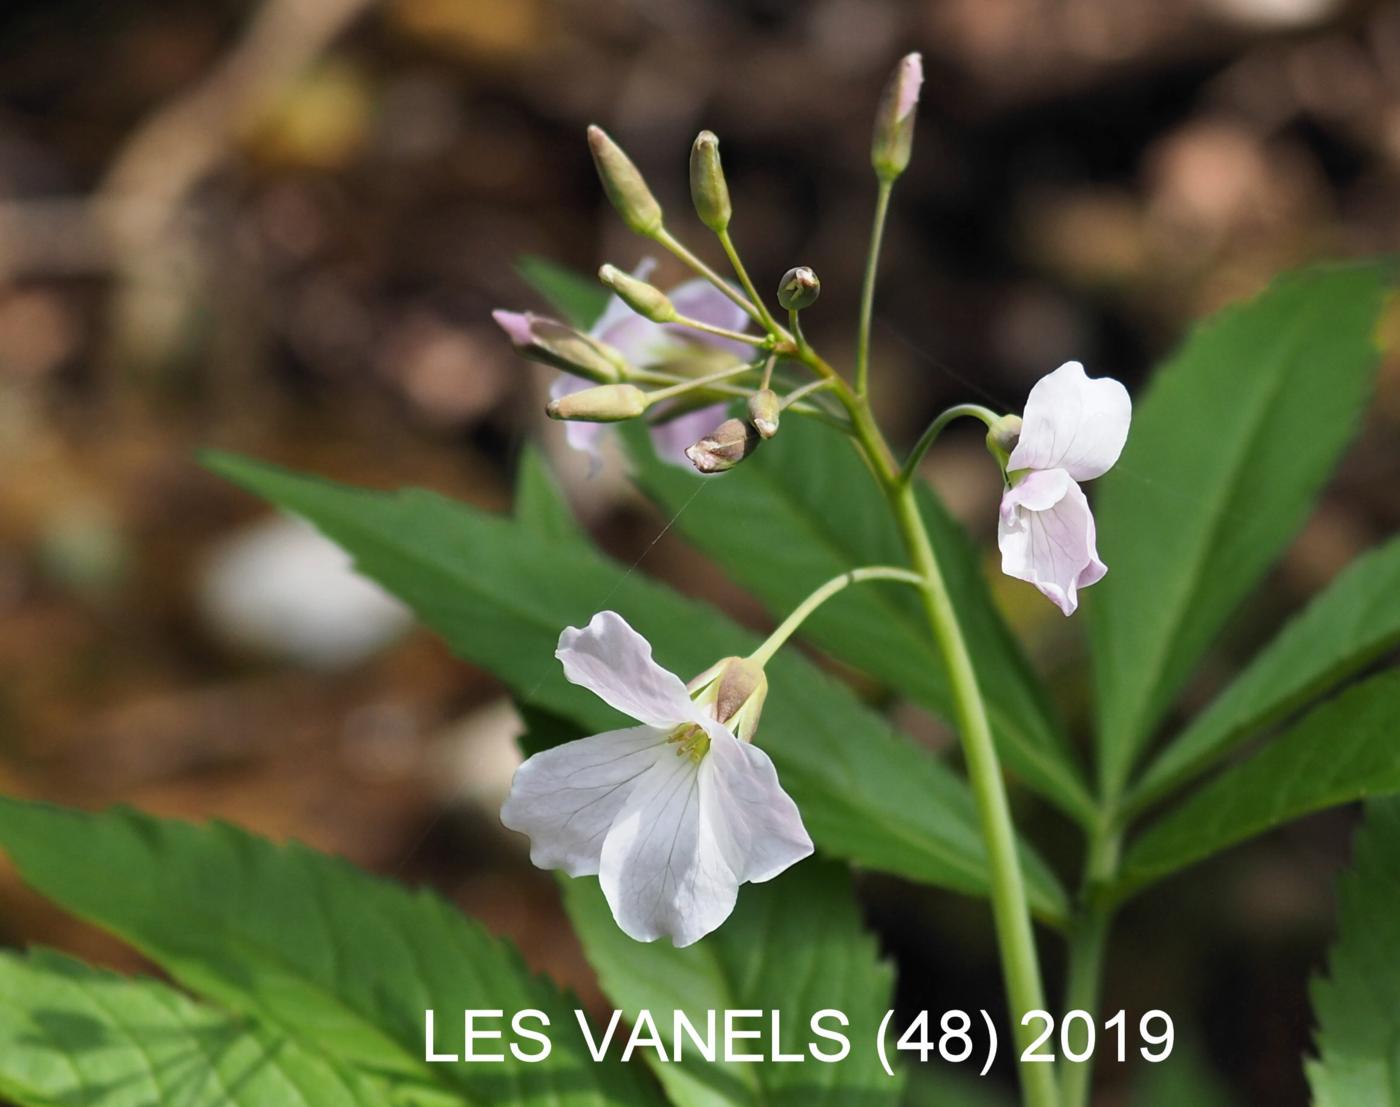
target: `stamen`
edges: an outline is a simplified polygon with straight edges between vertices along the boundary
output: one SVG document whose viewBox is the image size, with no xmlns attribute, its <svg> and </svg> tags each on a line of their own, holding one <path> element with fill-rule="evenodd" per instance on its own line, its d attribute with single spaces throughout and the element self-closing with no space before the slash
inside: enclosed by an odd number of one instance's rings
<svg viewBox="0 0 1400 1107">
<path fill-rule="evenodd" d="M 676 753 L 677 757 L 688 757 L 694 764 L 699 764 L 709 752 L 710 739 L 703 727 L 692 722 L 677 727 L 666 740 L 677 746 Z"/>
</svg>

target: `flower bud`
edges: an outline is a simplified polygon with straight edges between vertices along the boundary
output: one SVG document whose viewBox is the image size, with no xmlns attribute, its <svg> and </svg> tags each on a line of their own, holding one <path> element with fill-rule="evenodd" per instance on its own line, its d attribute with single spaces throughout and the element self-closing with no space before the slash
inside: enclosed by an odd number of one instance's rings
<svg viewBox="0 0 1400 1107">
<path fill-rule="evenodd" d="M 781 408 L 781 400 L 772 389 L 765 388 L 758 391 L 749 397 L 747 405 L 750 420 L 761 437 L 765 439 L 773 437 L 778 431 Z"/>
<path fill-rule="evenodd" d="M 622 272 L 612 265 L 603 265 L 598 272 L 599 280 L 614 291 L 634 312 L 655 323 L 667 323 L 673 321 L 679 316 L 670 299 L 658 289 L 646 282 Z"/>
<path fill-rule="evenodd" d="M 732 207 L 719 153 L 717 136 L 713 132 L 707 130 L 700 132 L 693 144 L 690 161 L 690 180 L 692 201 L 700 221 L 717 234 L 726 230 L 732 215 Z"/>
<path fill-rule="evenodd" d="M 986 444 L 1004 472 L 1011 453 L 1016 447 L 1022 428 L 1022 420 L 1020 416 L 1010 414 L 999 417 L 989 428 L 986 437 Z"/>
<path fill-rule="evenodd" d="M 690 682 L 688 687 L 696 704 L 710 709 L 715 719 L 726 726 L 741 740 L 750 742 L 756 731 L 768 690 L 768 680 L 761 665 L 740 657 L 728 657 L 720 661 Z"/>
<path fill-rule="evenodd" d="M 726 471 L 738 464 L 753 452 L 762 441 L 760 434 L 749 422 L 738 419 L 729 419 L 685 451 L 687 457 L 698 471 L 704 474 L 712 474 Z"/>
<path fill-rule="evenodd" d="M 601 383 L 615 382 L 626 371 L 626 362 L 620 353 L 604 343 L 555 320 L 530 313 L 520 313 L 497 309 L 491 315 L 506 334 L 518 352 L 526 358 L 558 368 L 568 373 Z"/>
<path fill-rule="evenodd" d="M 881 180 L 892 181 L 904 171 L 910 160 L 916 111 L 923 78 L 921 55 L 916 52 L 905 56 L 897 65 L 883 92 L 876 114 L 871 151 L 873 169 Z"/>
<path fill-rule="evenodd" d="M 819 297 L 821 285 L 820 279 L 811 268 L 803 266 L 790 269 L 781 279 L 777 292 L 777 298 L 781 306 L 789 310 L 802 310 L 814 304 Z"/>
<path fill-rule="evenodd" d="M 663 221 L 662 209 L 646 184 L 639 170 L 615 142 L 597 125 L 588 127 L 588 141 L 601 182 L 610 201 L 627 226 L 636 233 L 650 237 L 661 229 Z"/>
<path fill-rule="evenodd" d="M 546 410 L 548 415 L 553 419 L 589 422 L 613 422 L 627 420 L 641 415 L 648 407 L 648 398 L 642 390 L 631 384 L 606 384 L 562 395 L 549 403 Z"/>
</svg>

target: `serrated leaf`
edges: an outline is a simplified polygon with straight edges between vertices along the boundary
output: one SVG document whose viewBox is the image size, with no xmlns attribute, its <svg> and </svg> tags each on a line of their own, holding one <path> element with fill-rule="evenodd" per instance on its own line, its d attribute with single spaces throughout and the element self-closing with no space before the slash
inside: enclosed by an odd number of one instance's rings
<svg viewBox="0 0 1400 1107">
<path fill-rule="evenodd" d="M 379 1107 L 385 1099 L 366 1077 L 260 1025 L 196 1003 L 161 983 L 118 976 L 42 950 L 26 956 L 0 952 L 0 1096 L 22 1107 L 54 1107 L 80 1104 L 84 1107 Z"/>
<path fill-rule="evenodd" d="M 627 436 L 639 484 L 668 512 L 677 513 L 676 527 L 782 618 L 814 589 L 843 571 L 865 564 L 908 563 L 891 512 L 852 446 L 830 428 L 790 415 L 777 438 L 722 478 L 703 478 L 657 459 L 646 435 Z M 1041 688 L 992 603 L 974 548 L 959 525 L 926 487 L 920 487 L 920 505 L 971 651 L 999 748 L 1009 766 L 1030 785 L 1080 821 L 1093 821 L 1096 807 Z M 946 719 L 954 713 L 943 662 L 913 591 L 897 585 L 863 584 L 827 603 L 805 622 L 801 633 L 830 654 L 873 675 Z"/>
<path fill-rule="evenodd" d="M 1247 838 L 1308 813 L 1369 796 L 1400 791 L 1400 671 L 1389 671 L 1363 682 L 1316 709 L 1250 759 L 1226 770 L 1153 825 L 1130 847 L 1123 866 L 1123 887 L 1135 888 Z"/>
<path fill-rule="evenodd" d="M 815 861 L 797 866 L 771 882 L 749 888 L 726 925 L 693 946 L 679 950 L 664 943 L 638 944 L 618 930 L 596 881 L 564 879 L 565 905 L 604 990 L 634 1024 L 641 1010 L 652 1013 L 671 1061 L 653 1064 L 671 1102 L 679 1107 L 880 1107 L 899 1103 L 903 1081 L 883 1074 L 873 1045 L 882 1016 L 892 1002 L 893 971 L 879 956 L 874 938 L 864 931 L 847 872 L 837 865 Z M 724 1011 L 762 1011 L 763 1017 L 740 1021 L 739 1028 L 762 1030 L 763 1037 L 750 1043 L 752 1053 L 770 1054 L 775 1040 L 785 1054 L 803 1057 L 802 1062 L 724 1063 Z M 707 1012 L 716 1012 L 719 1048 L 712 1064 L 686 1041 L 682 1062 L 673 1059 L 672 1011 L 683 1011 L 702 1034 L 707 1034 Z M 841 1011 L 850 1021 L 846 1028 L 830 1018 L 822 1025 L 847 1036 L 851 1054 L 837 1064 L 818 1061 L 808 1054 L 808 1042 L 830 1054 L 838 1044 L 814 1035 L 809 1025 L 814 1015 L 825 1010 Z M 771 1038 L 775 1010 L 780 1034 Z"/>
<path fill-rule="evenodd" d="M 310 521 L 354 556 L 358 569 L 409 604 L 459 655 L 497 673 L 525 703 L 569 717 L 586 733 L 616 727 L 620 717 L 589 693 L 566 682 L 553 654 L 561 628 L 584 623 L 602 607 L 617 610 L 653 644 L 659 662 L 686 677 L 701 672 L 721 657 L 750 652 L 758 640 L 715 612 L 605 558 L 584 542 L 544 542 L 529 526 L 413 489 L 389 495 L 334 484 L 220 454 L 207 460 L 212 469 Z M 760 740 L 777 765 L 784 785 L 798 803 L 812 838 L 828 853 L 918 880 L 978 895 L 986 889 L 985 855 L 968 786 L 943 765 L 895 733 L 846 689 L 792 651 L 787 650 L 769 666 L 770 687 Z M 1050 870 L 1022 846 L 1032 908 L 1044 918 L 1061 919 L 1067 900 Z"/>
<path fill-rule="evenodd" d="M 223 823 L 199 826 L 123 810 L 92 814 L 0 797 L 0 845 L 28 884 L 69 910 L 128 940 L 190 990 L 277 1028 L 286 1036 L 366 1069 L 398 1074 L 479 1105 L 571 1104 L 577 1107 L 626 1107 L 660 1102 L 642 1067 L 592 1063 L 578 1032 L 572 1005 L 555 987 L 526 971 L 514 949 L 430 893 L 408 891 L 296 843 L 280 847 Z M 460 1053 L 462 1011 L 539 1009 L 549 1016 L 554 1051 L 546 1061 L 481 1064 L 425 1063 L 425 1009 L 440 1013 L 439 1045 L 446 1050 L 455 1028 Z"/>
<path fill-rule="evenodd" d="M 1396 539 L 1354 561 L 1262 650 L 1239 677 L 1163 752 L 1144 774 L 1134 796 L 1139 803 L 1149 802 L 1204 770 L 1256 733 L 1285 717 L 1368 666 L 1400 642 L 1400 539 Z"/>
<path fill-rule="evenodd" d="M 1281 278 L 1259 297 L 1221 313 L 1196 329 L 1183 348 L 1155 375 L 1146 396 L 1135 405 L 1133 425 L 1120 463 L 1097 484 L 1098 547 L 1110 572 L 1092 591 L 1091 618 L 1102 774 L 1112 793 L 1126 784 L 1133 762 L 1211 639 L 1292 537 L 1347 442 L 1370 390 L 1377 353 L 1372 339 L 1387 272 L 1380 264 L 1317 267 Z"/>
<path fill-rule="evenodd" d="M 529 285 L 536 290 L 565 321 L 575 328 L 588 330 L 602 313 L 611 293 L 596 282 L 542 257 L 527 255 L 519 258 L 516 264 L 517 270 Z"/>
<path fill-rule="evenodd" d="M 1306 1070 L 1316 1107 L 1400 1107 L 1400 957 L 1400 913 L 1395 908 L 1400 899 L 1400 802 L 1392 799 L 1368 803 L 1365 822 L 1356 836 L 1352 869 L 1339 881 L 1339 937 L 1329 953 L 1327 977 L 1314 980 L 1311 992 L 1318 1028 L 1316 1039 L 1319 1057 L 1307 1063 Z"/>
</svg>

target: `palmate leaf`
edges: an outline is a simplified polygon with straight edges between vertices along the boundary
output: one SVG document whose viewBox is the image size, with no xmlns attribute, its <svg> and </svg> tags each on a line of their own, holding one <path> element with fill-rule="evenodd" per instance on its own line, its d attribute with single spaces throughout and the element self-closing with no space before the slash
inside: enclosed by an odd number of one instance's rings
<svg viewBox="0 0 1400 1107">
<path fill-rule="evenodd" d="M 758 642 L 719 614 L 603 557 L 583 540 L 543 540 L 529 525 L 457 504 L 421 490 L 386 494 L 341 486 L 221 454 L 208 460 L 211 468 L 293 513 L 305 517 L 354 556 L 358 569 L 406 602 L 462 656 L 489 669 L 506 682 L 523 702 L 568 717 L 586 734 L 616 726 L 620 717 L 590 694 L 567 683 L 553 654 L 561 628 L 584 624 L 597 609 L 614 608 L 652 642 L 659 662 L 688 677 L 724 656 L 747 652 Z M 769 665 L 770 689 L 761 737 L 817 844 L 829 853 L 915 879 L 978 895 L 986 889 L 985 859 L 970 791 L 948 768 L 894 733 L 845 688 L 789 650 Z M 1047 867 L 1023 848 L 1030 896 L 1035 912 L 1052 920 L 1064 917 L 1065 894 Z"/>
<path fill-rule="evenodd" d="M 1308 1063 L 1307 1074 L 1316 1107 L 1400 1107 L 1400 957 L 1400 909 L 1400 802 L 1388 798 L 1368 803 L 1365 823 L 1356 837 L 1352 869 L 1339 882 L 1339 938 L 1329 954 L 1327 977 L 1313 981 L 1312 996 L 1317 1022 L 1318 1058 Z"/>
<path fill-rule="evenodd" d="M 1305 814 L 1365 797 L 1400 791 L 1400 671 L 1389 671 L 1359 684 L 1312 712 L 1250 759 L 1228 769 L 1148 829 L 1126 854 L 1122 879 L 1125 890 L 1135 888 L 1247 838 Z"/>
<path fill-rule="evenodd" d="M 1100 552 L 1111 571 L 1093 591 L 1090 607 L 1102 776 L 1114 792 L 1126 783 L 1133 762 L 1201 654 L 1240 600 L 1252 589 L 1297 528 L 1352 433 L 1371 386 L 1376 350 L 1372 338 L 1389 267 L 1374 263 L 1314 268 L 1279 279 L 1256 299 L 1221 313 L 1197 329 L 1181 350 L 1156 374 L 1146 396 L 1135 407 L 1132 430 L 1120 463 L 1101 480 L 1095 511 Z"/>
<path fill-rule="evenodd" d="M 832 429 L 792 415 L 783 424 L 779 436 L 729 474 L 705 479 L 658 459 L 644 434 L 627 436 L 638 482 L 667 512 L 677 513 L 675 526 L 781 618 L 812 590 L 844 570 L 867 564 L 907 562 L 888 507 L 851 445 Z M 931 491 L 921 486 L 920 503 L 972 656 L 999 748 L 1008 765 L 1030 786 L 1082 821 L 1092 821 L 1096 808 L 1042 689 L 992 603 L 972 543 Z M 913 591 L 897 585 L 862 584 L 823 606 L 803 625 L 802 634 L 834 656 L 873 675 L 946 719 L 953 711 L 942 660 Z"/>
<path fill-rule="evenodd" d="M 26 882 L 70 911 L 123 937 L 195 993 L 275 1028 L 284 1036 L 348 1063 L 410 1081 L 470 1105 L 629 1107 L 662 1102 L 643 1066 L 593 1062 L 587 1053 L 569 1000 L 549 983 L 526 972 L 515 950 L 431 894 L 410 892 L 297 844 L 280 847 L 225 824 L 198 826 L 122 810 L 93 814 L 0 798 L 0 845 Z M 474 1064 L 425 1063 L 425 1009 L 436 1011 L 439 1047 L 447 1050 L 466 1009 L 543 1010 L 549 1018 L 553 1051 L 543 1062 Z"/>
<path fill-rule="evenodd" d="M 384 1094 L 365 1076 L 266 1028 L 201 1004 L 156 981 L 124 978 L 49 952 L 34 952 L 27 956 L 0 952 L 0 1098 L 25 1107 L 377 1107 L 385 1102 Z"/>
<path fill-rule="evenodd" d="M 1400 643 L 1400 539 L 1396 539 L 1358 559 L 1343 572 L 1254 659 L 1245 670 L 1149 767 L 1133 794 L 1137 803 L 1149 802 L 1207 768 L 1250 737 L 1360 671 Z"/>
<path fill-rule="evenodd" d="M 723 1035 L 725 1010 L 762 1011 L 763 1017 L 738 1023 L 742 1029 L 761 1029 L 764 1037 L 747 1044 L 756 1055 L 768 1053 L 772 1023 L 768 1012 L 778 1011 L 782 1052 L 806 1058 L 799 1062 L 725 1063 L 722 1043 L 714 1063 L 704 1060 L 686 1039 L 683 1061 L 654 1065 L 670 1101 L 678 1107 L 893 1107 L 900 1102 L 903 1079 L 891 1079 L 882 1071 L 873 1045 L 882 1016 L 892 1002 L 893 971 L 879 956 L 874 938 L 864 931 L 847 872 L 840 866 L 813 860 L 797 866 L 770 882 L 747 889 L 733 915 L 721 928 L 691 947 L 679 950 L 665 943 L 638 944 L 619 931 L 595 880 L 565 880 L 565 905 L 608 997 L 633 1021 L 642 1009 L 652 1012 L 669 1054 L 673 1047 L 671 1012 L 683 1010 L 703 1035 L 709 1012 L 717 1012 L 717 1034 Z M 838 1044 L 813 1035 L 809 1020 L 820 1010 L 839 1010 L 851 1020 L 847 1028 L 828 1020 L 824 1026 L 847 1035 L 851 1053 L 841 1062 L 824 1063 L 808 1055 L 809 1042 L 831 1054 Z"/>
</svg>

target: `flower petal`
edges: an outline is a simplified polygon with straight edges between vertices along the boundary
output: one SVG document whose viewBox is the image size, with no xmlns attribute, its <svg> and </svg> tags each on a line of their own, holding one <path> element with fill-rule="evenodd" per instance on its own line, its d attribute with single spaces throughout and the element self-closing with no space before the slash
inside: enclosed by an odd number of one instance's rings
<svg viewBox="0 0 1400 1107">
<path fill-rule="evenodd" d="M 649 643 L 615 612 L 603 611 L 594 615 L 585 629 L 567 627 L 561 634 L 555 656 L 562 662 L 566 676 L 571 682 L 589 689 L 611 706 L 650 726 L 666 729 L 695 719 L 696 709 L 679 677 L 655 663 Z"/>
<path fill-rule="evenodd" d="M 1033 584 L 1068 616 L 1078 607 L 1077 590 L 1101 579 L 1107 569 L 1097 555 L 1095 523 L 1082 489 L 1062 469 L 1031 473 L 1003 495 L 998 531 L 1003 573 Z"/>
<path fill-rule="evenodd" d="M 1026 401 L 1020 438 L 1008 461 L 1008 470 L 1064 468 L 1075 481 L 1090 480 L 1105 473 L 1117 460 L 1125 443 L 1131 418 L 1131 400 L 1122 384 L 1111 378 L 1088 379 L 1080 362 L 1068 362 L 1036 383 Z"/>
<path fill-rule="evenodd" d="M 686 756 L 664 757 L 639 780 L 605 840 L 600 860 L 599 881 L 619 927 L 636 941 L 652 941 L 665 935 L 678 947 L 688 946 L 719 926 L 730 914 L 737 899 L 739 878 L 729 866 L 723 844 L 715 838 L 713 825 L 702 819 L 701 773 L 709 758 L 698 765 Z"/>
<path fill-rule="evenodd" d="M 671 751 L 666 742 L 668 731 L 642 726 L 607 732 L 570 742 L 531 756 L 517 770 L 500 815 L 503 826 L 530 836 L 532 863 L 543 869 L 561 869 L 573 877 L 598 873 L 600 853 L 606 836 L 641 776 Z"/>
<path fill-rule="evenodd" d="M 740 881 L 765 882 L 814 852 L 797 805 L 783 789 L 768 754 L 749 743 L 738 740 L 723 725 L 710 721 L 705 725 L 711 739 L 709 754 L 701 766 L 702 815 L 724 850 L 728 866 Z"/>
<path fill-rule="evenodd" d="M 668 296 L 680 314 L 714 326 L 742 332 L 747 330 L 751 322 L 747 313 L 707 280 L 696 278 L 680 285 L 669 291 Z M 724 350 L 741 360 L 748 360 L 754 355 L 754 346 L 732 340 L 705 334 L 677 325 L 670 325 L 667 329 L 686 340 Z"/>
</svg>

